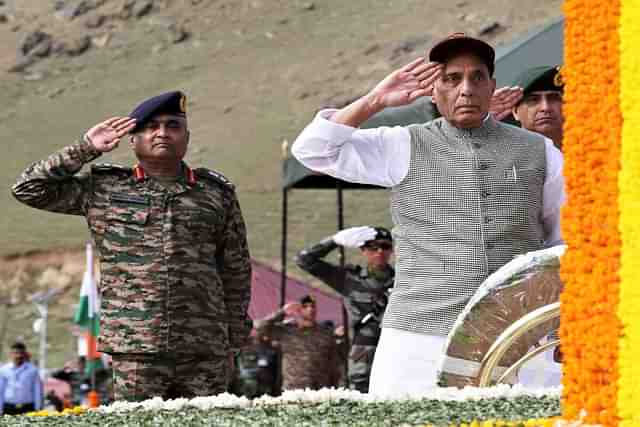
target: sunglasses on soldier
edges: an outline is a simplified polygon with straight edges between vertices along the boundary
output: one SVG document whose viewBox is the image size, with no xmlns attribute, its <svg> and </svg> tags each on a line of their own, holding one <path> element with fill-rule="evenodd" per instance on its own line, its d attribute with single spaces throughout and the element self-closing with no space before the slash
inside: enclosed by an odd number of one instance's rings
<svg viewBox="0 0 640 427">
<path fill-rule="evenodd" d="M 387 251 L 392 249 L 392 244 L 389 242 L 377 242 L 373 241 L 375 242 L 369 242 L 363 245 L 363 248 L 367 250 L 373 251 L 380 250 Z"/>
</svg>

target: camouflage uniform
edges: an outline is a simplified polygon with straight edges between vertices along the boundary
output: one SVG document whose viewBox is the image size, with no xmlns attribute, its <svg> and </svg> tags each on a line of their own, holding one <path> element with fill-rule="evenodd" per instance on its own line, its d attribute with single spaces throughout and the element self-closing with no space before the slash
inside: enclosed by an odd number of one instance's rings
<svg viewBox="0 0 640 427">
<path fill-rule="evenodd" d="M 353 335 L 351 348 L 349 353 L 348 372 L 350 387 L 364 393 L 368 392 L 369 380 L 373 358 L 380 334 L 380 325 L 387 303 L 387 299 L 394 282 L 394 270 L 390 265 L 384 273 L 373 275 L 367 269 L 353 265 L 346 265 L 344 270 L 321 259 L 339 246 L 331 238 L 327 238 L 316 245 L 299 253 L 296 259 L 297 265 L 302 269 L 320 279 L 342 295 L 350 320 L 350 327 Z"/>
<path fill-rule="evenodd" d="M 250 330 L 247 309 L 249 304 L 251 271 L 245 227 L 233 186 L 224 177 L 206 169 L 193 170 L 183 163 L 183 175 L 170 184 L 147 177 L 142 167 L 128 168 L 110 165 L 94 165 L 89 172 L 78 173 L 83 166 L 101 155 L 90 143 L 84 140 L 58 152 L 26 169 L 11 190 L 19 201 L 36 208 L 61 213 L 85 216 L 100 257 L 101 281 L 99 288 L 102 299 L 99 350 L 114 355 L 115 388 L 123 384 L 122 376 L 131 371 L 132 364 L 172 358 L 180 365 L 181 359 L 208 361 L 211 383 L 192 387 L 186 396 L 225 391 L 227 382 L 227 354 L 243 346 Z M 130 394 L 142 399 L 158 390 L 150 385 L 150 391 L 140 390 Z M 135 373 L 139 388 L 145 386 L 142 370 Z"/>
<path fill-rule="evenodd" d="M 316 390 L 325 387 L 336 386 L 338 374 L 336 360 L 336 349 L 334 337 L 331 332 L 316 324 L 312 327 L 301 328 L 294 324 L 282 324 L 285 314 L 281 308 L 270 316 L 255 323 L 260 333 L 267 333 L 275 340 L 279 341 L 282 354 L 282 389 L 286 390 L 307 388 Z"/>
</svg>

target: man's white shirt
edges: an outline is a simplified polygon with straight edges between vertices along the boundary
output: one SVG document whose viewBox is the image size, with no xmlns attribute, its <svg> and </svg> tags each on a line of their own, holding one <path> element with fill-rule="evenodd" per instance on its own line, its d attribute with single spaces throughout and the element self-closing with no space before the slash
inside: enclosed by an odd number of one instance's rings
<svg viewBox="0 0 640 427">
<path fill-rule="evenodd" d="M 409 170 L 411 151 L 411 137 L 407 127 L 382 127 L 371 129 L 360 129 L 332 122 L 328 119 L 338 110 L 328 109 L 319 112 L 314 119 L 297 138 L 292 147 L 292 155 L 307 168 L 350 182 L 376 185 L 390 188 L 402 182 Z M 545 138 L 546 174 L 543 189 L 543 223 L 546 247 L 562 243 L 560 231 L 560 209 L 565 200 L 562 153 L 555 147 L 550 139 Z"/>
</svg>

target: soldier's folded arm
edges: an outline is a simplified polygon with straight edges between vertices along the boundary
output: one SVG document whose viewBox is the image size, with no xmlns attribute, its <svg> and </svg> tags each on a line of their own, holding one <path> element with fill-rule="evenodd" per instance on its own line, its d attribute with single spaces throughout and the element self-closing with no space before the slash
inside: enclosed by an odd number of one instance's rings
<svg viewBox="0 0 640 427">
<path fill-rule="evenodd" d="M 251 321 L 247 314 L 250 301 L 251 289 L 251 266 L 245 225 L 235 191 L 230 190 L 228 194 L 228 206 L 226 214 L 226 222 L 223 234 L 223 240 L 218 255 L 218 263 L 224 290 L 224 299 L 228 315 L 229 335 L 231 351 L 237 351 L 244 346 L 251 330 Z"/>
<path fill-rule="evenodd" d="M 87 205 L 91 192 L 91 175 L 78 173 L 84 165 L 99 157 L 101 153 L 95 149 L 91 143 L 83 138 L 80 142 L 66 147 L 43 160 L 38 161 L 29 166 L 20 176 L 12 188 L 12 194 L 20 202 L 38 209 L 68 214 L 83 215 L 86 211 Z"/>
</svg>

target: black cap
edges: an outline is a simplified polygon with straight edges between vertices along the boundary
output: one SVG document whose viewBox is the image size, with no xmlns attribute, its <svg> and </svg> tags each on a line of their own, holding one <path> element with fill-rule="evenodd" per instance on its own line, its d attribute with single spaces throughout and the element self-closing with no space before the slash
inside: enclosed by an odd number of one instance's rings
<svg viewBox="0 0 640 427">
<path fill-rule="evenodd" d="M 525 69 L 515 80 L 513 84 L 522 88 L 525 96 L 529 93 L 536 91 L 558 91 L 563 92 L 564 86 L 560 70 L 560 66 L 539 66 Z"/>
<path fill-rule="evenodd" d="M 369 240 L 368 242 L 380 240 L 384 240 L 392 242 L 392 237 L 391 233 L 388 229 L 381 227 L 373 227 L 376 232 L 376 234 L 374 238 Z"/>
<path fill-rule="evenodd" d="M 159 114 L 173 114 L 186 116 L 186 97 L 181 91 L 171 91 L 145 100 L 134 109 L 129 116 L 136 119 L 136 127 L 132 130 L 134 132 L 140 129 L 149 120 L 153 117 Z"/>
<path fill-rule="evenodd" d="M 24 352 L 26 351 L 26 347 L 24 343 L 22 342 L 16 342 L 12 344 L 10 348 L 15 351 Z"/>
<path fill-rule="evenodd" d="M 304 295 L 300 300 L 300 304 L 304 305 L 307 304 L 314 304 L 314 306 L 316 302 L 314 297 L 311 295 Z"/>
<path fill-rule="evenodd" d="M 495 68 L 495 51 L 489 44 L 479 39 L 467 36 L 465 33 L 460 32 L 451 34 L 451 35 L 435 44 L 431 49 L 429 53 L 429 61 L 444 63 L 454 56 L 463 53 L 472 53 L 478 56 L 484 62 L 488 69 L 490 76 L 493 76 Z"/>
</svg>

